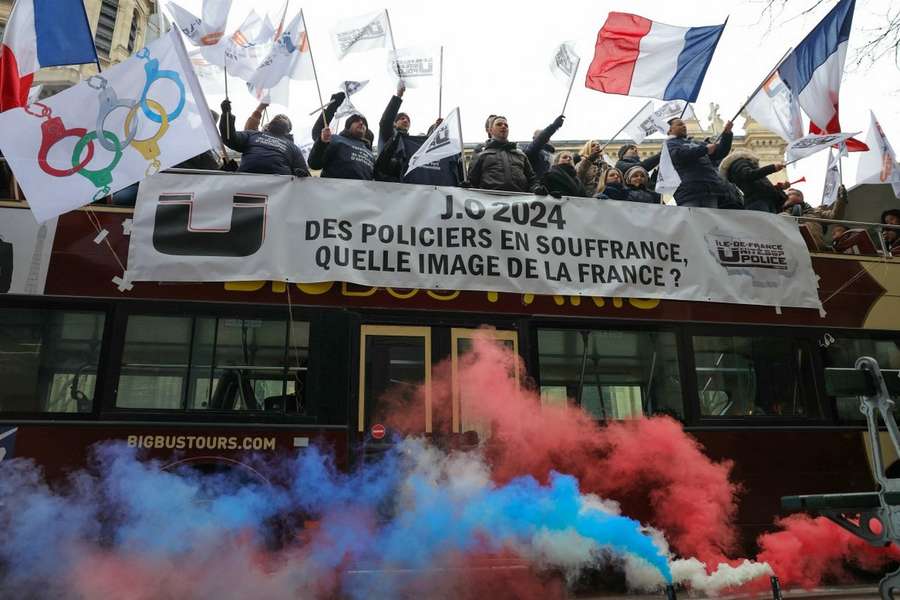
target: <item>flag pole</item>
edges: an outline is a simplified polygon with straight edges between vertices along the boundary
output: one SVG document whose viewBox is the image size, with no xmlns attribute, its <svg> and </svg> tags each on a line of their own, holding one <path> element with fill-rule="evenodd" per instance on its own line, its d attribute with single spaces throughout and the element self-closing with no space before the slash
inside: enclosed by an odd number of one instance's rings
<svg viewBox="0 0 900 600">
<path fill-rule="evenodd" d="M 392 29 L 391 21 L 390 19 L 389 12 L 386 8 L 385 11 L 386 19 L 391 40 L 392 49 L 394 54 L 394 58 L 395 62 L 396 72 L 400 81 L 403 82 L 404 78 L 399 63 L 399 59 L 397 53 L 394 36 Z"/>
<path fill-rule="evenodd" d="M 322 112 L 323 127 L 328 128 L 329 125 L 325 116 L 325 104 L 322 95 L 316 69 L 313 52 L 311 46 L 309 31 L 305 19 L 302 7 L 300 11 L 301 20 L 303 24 L 304 31 L 306 38 L 305 40 L 310 54 L 310 59 L 319 100 L 321 106 L 323 107 Z"/>
<path fill-rule="evenodd" d="M 564 115 L 570 96 L 575 79 L 577 75 L 577 71 L 580 64 L 580 56 L 576 63 L 570 82 L 567 93 L 562 110 L 560 114 Z"/>
<path fill-rule="evenodd" d="M 770 79 L 787 58 L 793 50 L 793 47 L 790 47 L 781 58 L 775 66 L 769 72 L 766 76 L 750 95 L 747 98 L 732 118 L 731 121 L 739 117 L 741 113 L 752 100 L 755 96 Z"/>
<path fill-rule="evenodd" d="M 442 118 L 442 96 L 443 74 L 443 46 L 440 46 L 439 71 L 439 85 L 438 108 L 438 118 Z"/>
<path fill-rule="evenodd" d="M 467 170 L 465 164 L 465 150 L 461 124 L 461 117 L 460 112 L 458 107 L 456 108 L 457 118 L 457 122 L 458 134 L 460 139 L 461 153 L 460 158 L 460 162 L 462 167 L 463 175 L 463 182 L 468 184 L 468 179 Z"/>
<path fill-rule="evenodd" d="M 224 83 L 226 101 L 229 101 L 228 86 L 227 61 L 223 61 Z M 231 138 L 231 123 L 230 119 L 226 115 L 225 120 L 225 125 L 226 137 Z"/>
<path fill-rule="evenodd" d="M 613 142 L 618 135 L 622 133 L 625 129 L 644 109 L 651 101 L 649 101 L 644 105 L 630 118 L 629 118 L 616 134 L 613 135 L 600 149 L 601 153 L 609 144 Z"/>
</svg>

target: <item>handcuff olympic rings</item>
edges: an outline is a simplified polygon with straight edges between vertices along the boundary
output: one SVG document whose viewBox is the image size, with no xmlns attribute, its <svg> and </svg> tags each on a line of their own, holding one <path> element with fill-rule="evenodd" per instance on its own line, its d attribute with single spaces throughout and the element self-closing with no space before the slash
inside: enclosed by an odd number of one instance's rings
<svg viewBox="0 0 900 600">
<path fill-rule="evenodd" d="M 50 165 L 48 158 L 51 147 L 63 139 L 69 137 L 77 137 L 83 139 L 87 132 L 85 128 L 66 129 L 60 117 L 52 116 L 52 110 L 47 106 L 39 102 L 25 107 L 26 113 L 45 119 L 41 125 L 42 139 L 38 154 L 38 163 L 41 169 L 48 174 L 55 177 L 66 177 L 74 174 L 86 166 L 94 156 L 94 146 L 92 142 L 87 145 L 87 153 L 83 161 L 76 161 L 71 169 L 58 169 Z M 37 106 L 41 108 L 41 114 L 35 113 L 30 110 L 31 106 Z"/>
<path fill-rule="evenodd" d="M 99 107 L 96 125 L 96 130 L 99 136 L 97 140 L 104 149 L 114 152 L 115 146 L 105 137 L 105 121 L 114 110 L 118 108 L 132 109 L 139 101 L 131 99 L 119 99 L 114 89 L 108 86 L 108 82 L 103 76 L 93 75 L 88 79 L 87 83 L 91 88 L 99 90 Z M 132 128 L 126 127 L 125 138 L 122 142 L 121 146 L 128 146 L 137 134 L 137 124 Z M 100 81 L 98 85 L 93 84 L 95 79 Z"/>
<path fill-rule="evenodd" d="M 153 100 L 147 100 L 147 102 L 157 113 L 161 121 L 161 125 L 153 136 L 141 140 L 133 139 L 131 144 L 146 160 L 150 161 L 146 173 L 148 175 L 159 171 L 160 163 L 158 157 L 160 153 L 160 149 L 158 145 L 158 140 L 164 136 L 168 129 L 169 119 L 164 107 L 159 103 Z M 138 107 L 135 104 L 130 110 L 126 117 L 124 125 L 125 131 L 129 130 Z"/>
<path fill-rule="evenodd" d="M 123 154 L 122 145 L 118 137 L 113 132 L 105 131 L 104 135 L 114 146 L 114 156 L 110 163 L 102 169 L 92 170 L 85 168 L 80 169 L 78 173 L 86 178 L 93 183 L 96 187 L 105 189 L 108 194 L 109 187 L 113 180 L 112 172 L 121 159 Z M 86 145 L 93 142 L 97 137 L 97 132 L 93 131 L 88 133 L 77 143 L 73 151 L 72 160 L 73 166 L 78 164 L 81 153 Z"/>
<path fill-rule="evenodd" d="M 135 56 L 147 60 L 144 66 L 146 78 L 145 83 L 140 100 L 140 106 L 145 116 L 156 123 L 161 123 L 162 119 L 161 115 L 166 113 L 160 111 L 156 113 L 150 110 L 148 103 L 147 94 L 154 83 L 161 79 L 168 79 L 174 82 L 178 88 L 179 92 L 179 101 L 175 109 L 166 115 L 169 121 L 175 120 L 181 113 L 185 105 L 186 97 L 184 85 L 178 72 L 170 70 L 161 70 L 159 67 L 159 62 L 157 58 L 149 59 L 149 53 L 145 48 Z"/>
</svg>

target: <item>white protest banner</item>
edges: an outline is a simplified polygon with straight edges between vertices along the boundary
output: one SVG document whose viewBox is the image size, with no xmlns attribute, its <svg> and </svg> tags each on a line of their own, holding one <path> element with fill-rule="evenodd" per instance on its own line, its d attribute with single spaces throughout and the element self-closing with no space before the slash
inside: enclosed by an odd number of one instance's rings
<svg viewBox="0 0 900 600">
<path fill-rule="evenodd" d="M 196 49 L 189 52 L 189 57 L 199 82 L 205 94 L 212 95 L 223 95 L 225 92 L 225 76 L 223 68 L 208 61 L 200 49 Z"/>
<path fill-rule="evenodd" d="M 580 59 L 574 47 L 574 42 L 569 41 L 561 43 L 555 50 L 550 65 L 551 73 L 562 83 L 566 86 L 569 86 L 576 74 Z"/>
<path fill-rule="evenodd" d="M 306 29 L 302 13 L 298 13 L 285 29 L 277 37 L 269 53 L 262 61 L 248 82 L 251 93 L 261 90 L 271 89 L 284 79 L 305 80 L 313 80 L 314 76 Z"/>
<path fill-rule="evenodd" d="M 461 155 L 463 151 L 463 143 L 460 133 L 460 123 L 459 109 L 457 106 L 436 128 L 409 160 L 407 174 L 414 169 L 430 163 L 434 163 L 444 158 L 455 155 Z"/>
<path fill-rule="evenodd" d="M 368 286 L 640 298 L 659 298 L 821 309 L 809 253 L 793 220 L 760 212 L 678 208 L 583 198 L 555 198 L 530 195 L 496 195 L 457 188 L 313 178 L 295 178 L 264 175 L 190 175 L 162 173 L 141 186 L 130 241 L 127 272 L 131 281 L 232 281 L 265 280 L 304 282 L 344 281 Z"/>
<path fill-rule="evenodd" d="M 439 49 L 434 47 L 407 47 L 388 52 L 387 65 L 389 71 L 396 77 L 402 80 L 407 88 L 415 88 L 431 83 L 433 78 L 437 71 Z"/>
<path fill-rule="evenodd" d="M 822 206 L 830 206 L 837 198 L 839 187 L 841 184 L 840 161 L 841 160 L 839 152 L 832 148 L 829 154 L 829 161 L 826 172 L 826 176 L 822 196 Z"/>
<path fill-rule="evenodd" d="M 643 142 L 645 138 L 654 133 L 667 134 L 669 128 L 668 121 L 676 117 L 681 117 L 687 120 L 697 119 L 693 108 L 683 100 L 674 100 L 666 102 L 657 108 L 652 108 L 652 102 L 648 102 L 629 122 L 624 129 L 635 142 L 639 144 Z"/>
<path fill-rule="evenodd" d="M 865 141 L 870 150 L 861 154 L 857 174 L 857 182 L 862 183 L 891 183 L 894 189 L 895 195 L 900 199 L 900 166 L 897 162 L 895 153 L 874 113 L 870 110 L 870 128 Z"/>
<path fill-rule="evenodd" d="M 252 9 L 240 27 L 228 38 L 210 50 L 204 49 L 204 55 L 211 63 L 218 64 L 214 55 L 220 52 L 223 56 L 223 65 L 227 70 L 229 75 L 248 81 L 252 78 L 258 66 L 265 56 L 269 53 L 276 30 L 268 17 L 261 17 Z"/>
<path fill-rule="evenodd" d="M 746 109 L 750 116 L 768 130 L 778 135 L 788 143 L 803 137 L 802 114 L 798 101 L 791 91 L 781 79 L 776 70 L 755 95 L 748 101 Z"/>
<path fill-rule="evenodd" d="M 369 80 L 363 81 L 343 81 L 340 87 L 345 94 L 344 100 L 335 113 L 334 118 L 336 119 L 360 112 L 353 104 L 350 97 L 368 84 Z"/>
<path fill-rule="evenodd" d="M 349 53 L 366 51 L 372 49 L 388 47 L 391 43 L 386 9 L 378 12 L 340 20 L 331 32 L 332 45 L 338 58 L 342 59 Z"/>
<path fill-rule="evenodd" d="M 175 2 L 168 2 L 167 6 L 177 26 L 194 46 L 212 46 L 218 43 L 223 36 L 232 0 L 204 0 L 202 7 L 202 18 L 198 17 Z"/>
<path fill-rule="evenodd" d="M 785 152 L 786 161 L 792 162 L 812 155 L 836 145 L 838 145 L 861 132 L 847 133 L 839 132 L 839 133 L 819 135 L 817 134 L 810 134 L 789 143 Z"/>
<path fill-rule="evenodd" d="M 52 219 L 40 224 L 36 222 L 29 210 L 16 208 L 0 208 L 0 293 L 27 294 L 43 294 L 54 238 L 58 220 Z"/>
<path fill-rule="evenodd" d="M 667 140 L 662 144 L 659 168 L 657 174 L 657 182 L 655 186 L 655 192 L 662 194 L 673 195 L 680 185 L 681 180 L 674 166 L 669 152 Z"/>
<path fill-rule="evenodd" d="M 154 173 L 219 146 L 218 133 L 179 33 L 174 29 L 131 57 L 76 85 L 40 102 L 0 113 L 0 147 L 25 194 L 36 219 L 42 222 L 96 200 L 141 180 Z"/>
<path fill-rule="evenodd" d="M 643 142 L 645 138 L 658 131 L 652 119 L 653 111 L 653 105 L 652 101 L 647 101 L 640 111 L 624 126 L 623 131 L 628 134 L 630 138 L 639 144 Z"/>
</svg>

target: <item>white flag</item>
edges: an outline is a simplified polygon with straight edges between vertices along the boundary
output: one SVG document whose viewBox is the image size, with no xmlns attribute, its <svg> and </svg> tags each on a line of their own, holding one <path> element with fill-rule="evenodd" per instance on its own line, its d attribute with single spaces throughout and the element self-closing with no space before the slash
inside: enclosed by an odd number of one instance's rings
<svg viewBox="0 0 900 600">
<path fill-rule="evenodd" d="M 666 102 L 657 108 L 653 108 L 652 101 L 649 101 L 625 127 L 625 131 L 636 143 L 640 144 L 650 135 L 657 133 L 668 134 L 668 121 L 677 116 L 688 120 L 697 119 L 691 105 L 682 100 L 674 100 Z"/>
<path fill-rule="evenodd" d="M 408 168 L 404 176 L 414 169 L 463 152 L 463 145 L 460 133 L 460 119 L 458 106 L 435 129 L 422 145 L 410 159 Z"/>
<path fill-rule="evenodd" d="M 353 104 L 350 97 L 368 84 L 369 80 L 362 81 L 343 81 L 340 87 L 345 94 L 344 100 L 335 113 L 334 118 L 336 119 L 360 112 Z"/>
<path fill-rule="evenodd" d="M 576 52 L 574 46 L 574 42 L 568 41 L 562 43 L 555 49 L 553 57 L 550 64 L 550 69 L 553 75 L 565 85 L 568 87 L 576 75 L 578 67 L 580 63 L 580 57 Z"/>
<path fill-rule="evenodd" d="M 391 43 L 386 10 L 341 20 L 331 32 L 333 47 L 338 58 L 342 59 L 348 54 L 354 52 L 360 52 L 378 48 L 389 47 Z"/>
<path fill-rule="evenodd" d="M 167 6 L 177 26 L 191 42 L 195 46 L 212 46 L 218 43 L 223 36 L 232 0 L 204 0 L 202 10 L 202 19 L 174 2 L 168 2 Z"/>
<path fill-rule="evenodd" d="M 406 87 L 413 88 L 430 83 L 437 71 L 439 60 L 437 56 L 439 49 L 434 47 L 407 47 L 388 52 L 387 63 L 388 69 L 394 76 L 403 81 Z"/>
<path fill-rule="evenodd" d="M 0 113 L 0 147 L 24 192 L 37 221 L 42 222 L 98 199 L 139 181 L 152 174 L 219 146 L 218 133 L 179 33 L 173 29 L 129 58 L 80 83 L 38 103 Z M 129 109 L 110 111 L 118 105 Z M 104 129 L 95 131 L 99 122 Z"/>
<path fill-rule="evenodd" d="M 748 103 L 746 109 L 752 118 L 770 131 L 776 134 L 789 143 L 803 137 L 802 114 L 797 99 L 781 79 L 777 70 Z"/>
<path fill-rule="evenodd" d="M 847 133 L 840 133 L 818 135 L 810 134 L 791 142 L 787 147 L 785 155 L 788 162 L 805 158 L 835 145 L 838 145 L 861 132 Z"/>
<path fill-rule="evenodd" d="M 857 171 L 857 182 L 862 183 L 892 183 L 896 197 L 900 197 L 900 166 L 897 162 L 894 151 L 874 113 L 870 111 L 870 128 L 866 140 L 869 150 L 861 155 Z"/>
<path fill-rule="evenodd" d="M 258 66 L 271 48 L 272 41 L 276 31 L 268 16 L 262 18 L 252 9 L 240 27 L 226 40 L 221 43 L 222 51 L 224 55 L 224 65 L 230 75 L 249 81 L 253 76 Z M 204 53 L 211 62 L 215 62 L 208 54 Z"/>
<path fill-rule="evenodd" d="M 290 79 L 286 78 L 280 81 L 272 88 L 254 88 L 249 82 L 246 84 L 249 92 L 253 95 L 256 101 L 272 105 L 275 104 L 286 107 L 290 107 Z"/>
<path fill-rule="evenodd" d="M 193 66 L 196 75 L 205 94 L 210 95 L 221 95 L 225 93 L 224 78 L 225 78 L 224 69 L 220 66 L 214 65 L 207 60 L 200 49 L 196 49 L 189 52 L 189 57 Z"/>
<path fill-rule="evenodd" d="M 830 206 L 837 198 L 838 190 L 841 183 L 840 162 L 840 153 L 832 148 L 830 151 L 829 162 L 828 164 L 822 198 L 822 206 Z"/>
<path fill-rule="evenodd" d="M 298 13 L 283 32 L 279 34 L 268 54 L 262 61 L 256 71 L 248 81 L 251 92 L 275 87 L 279 82 L 286 78 L 297 80 L 310 80 L 314 78 L 308 40 L 302 13 Z"/>
<path fill-rule="evenodd" d="M 667 141 L 672 138 L 668 138 L 663 142 L 662 147 L 655 191 L 661 194 L 673 195 L 681 183 L 681 179 L 675 168 L 670 155 Z"/>
</svg>

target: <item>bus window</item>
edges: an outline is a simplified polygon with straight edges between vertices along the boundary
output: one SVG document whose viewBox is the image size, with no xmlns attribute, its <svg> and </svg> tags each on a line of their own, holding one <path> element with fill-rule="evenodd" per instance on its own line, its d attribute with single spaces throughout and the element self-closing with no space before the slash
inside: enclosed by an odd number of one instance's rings
<svg viewBox="0 0 900 600">
<path fill-rule="evenodd" d="M 815 390 L 812 364 L 806 344 L 786 338 L 693 336 L 693 346 L 701 417 L 791 417 L 822 418 L 823 414 Z"/>
<path fill-rule="evenodd" d="M 830 342 L 824 352 L 825 358 L 825 367 L 840 368 L 853 368 L 857 359 L 862 356 L 869 356 L 875 359 L 882 369 L 900 369 L 900 338 L 895 339 L 839 338 L 834 338 L 829 335 Z M 838 418 L 844 421 L 864 421 L 864 416 L 860 411 L 860 402 L 858 397 L 835 397 Z M 900 414 L 900 410 L 895 403 L 894 410 L 896 414 Z M 894 401 L 900 403 L 900 397 L 894 396 Z"/>
<path fill-rule="evenodd" d="M 238 411 L 248 410 L 281 413 L 306 414 L 303 396 L 309 347 L 309 322 L 294 322 L 289 325 L 284 320 L 238 319 L 202 316 L 180 317 L 131 315 L 128 322 L 116 405 L 121 408 Z"/>
<path fill-rule="evenodd" d="M 539 370 L 541 399 L 545 405 L 560 404 L 568 397 L 597 419 L 622 419 L 638 417 L 645 414 L 668 414 L 681 420 L 684 415 L 675 335 L 670 332 L 648 331 L 541 329 L 538 334 Z"/>
<path fill-rule="evenodd" d="M 51 310 L 6 308 L 0 314 L 0 381 L 4 382 L 0 390 L 0 412 L 86 413 L 92 411 L 98 364 L 105 320 L 103 313 L 89 312 L 67 312 Z"/>
</svg>

